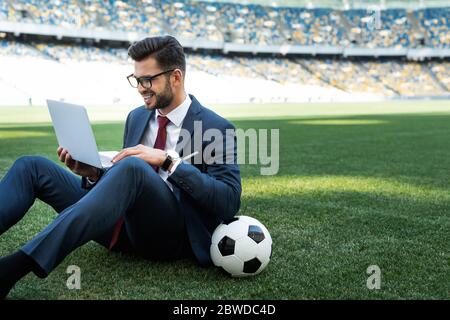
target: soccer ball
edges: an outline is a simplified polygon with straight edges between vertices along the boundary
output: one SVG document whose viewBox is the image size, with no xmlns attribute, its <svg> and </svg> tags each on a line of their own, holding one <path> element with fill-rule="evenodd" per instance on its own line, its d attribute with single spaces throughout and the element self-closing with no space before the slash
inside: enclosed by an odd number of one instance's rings
<svg viewBox="0 0 450 320">
<path fill-rule="evenodd" d="M 265 268 L 271 259 L 272 249 L 272 240 L 268 231 L 264 225 L 256 219 L 246 216 L 238 216 L 233 219 L 219 225 L 215 230 L 212 236 L 212 243 L 210 249 L 211 258 L 215 266 L 222 268 L 229 274 L 234 277 L 242 277 L 259 274 Z"/>
</svg>

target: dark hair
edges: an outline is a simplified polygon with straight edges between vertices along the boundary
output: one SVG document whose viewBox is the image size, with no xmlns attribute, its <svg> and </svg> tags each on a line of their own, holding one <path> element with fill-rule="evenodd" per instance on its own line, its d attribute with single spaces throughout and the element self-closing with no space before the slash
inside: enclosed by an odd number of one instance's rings
<svg viewBox="0 0 450 320">
<path fill-rule="evenodd" d="M 128 50 L 128 55 L 135 61 L 141 61 L 150 56 L 155 59 L 160 67 L 164 70 L 174 69 L 177 68 L 182 70 L 184 75 L 186 67 L 186 62 L 183 48 L 179 42 L 173 36 L 164 36 L 162 37 L 148 37 L 133 43 Z"/>
</svg>

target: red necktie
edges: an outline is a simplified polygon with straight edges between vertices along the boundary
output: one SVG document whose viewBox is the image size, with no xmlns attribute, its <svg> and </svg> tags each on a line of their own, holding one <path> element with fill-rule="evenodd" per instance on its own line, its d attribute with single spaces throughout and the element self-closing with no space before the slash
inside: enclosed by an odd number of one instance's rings
<svg viewBox="0 0 450 320">
<path fill-rule="evenodd" d="M 154 146 L 155 149 L 165 150 L 166 141 L 167 137 L 167 133 L 166 128 L 168 124 L 170 121 L 167 117 L 159 116 L 157 117 L 158 125 L 158 131 Z M 156 166 L 152 166 L 155 171 L 158 172 L 159 168 Z"/>
<path fill-rule="evenodd" d="M 159 116 L 159 114 L 157 118 L 158 126 L 158 131 L 156 139 L 154 144 L 154 148 L 164 150 L 166 144 L 167 134 L 166 127 L 170 121 L 167 117 Z M 124 218 L 119 218 L 115 226 L 110 244 L 109 249 L 110 251 L 117 242 L 124 220 Z M 152 165 L 152 167 L 158 174 L 159 167 Z"/>
</svg>

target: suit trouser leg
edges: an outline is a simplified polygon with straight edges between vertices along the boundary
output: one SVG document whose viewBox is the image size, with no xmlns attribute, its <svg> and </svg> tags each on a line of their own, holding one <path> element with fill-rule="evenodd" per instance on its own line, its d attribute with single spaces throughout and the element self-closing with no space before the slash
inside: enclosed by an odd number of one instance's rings
<svg viewBox="0 0 450 320">
<path fill-rule="evenodd" d="M 127 157 L 109 169 L 93 189 L 78 201 L 61 212 L 59 216 L 46 228 L 34 238 L 22 247 L 22 251 L 29 255 L 42 268 L 43 276 L 49 273 L 69 254 L 75 249 L 89 241 L 94 240 L 111 231 L 120 217 L 125 217 L 124 227 L 133 244 L 140 252 L 145 251 L 146 246 L 157 255 L 169 252 L 177 252 L 185 240 L 184 219 L 174 195 L 167 186 L 151 167 L 143 160 L 133 157 Z M 156 237 L 149 237 L 157 243 L 141 243 L 140 239 L 149 239 L 148 235 L 153 233 Z M 156 258 L 151 251 L 148 255 Z M 168 258 L 175 258 L 169 254 Z"/>
<path fill-rule="evenodd" d="M 35 156 L 23 156 L 16 161 L 0 183 L 0 235 L 7 231 L 8 229 L 21 220 L 37 198 L 50 205 L 58 212 L 60 212 L 80 199 L 88 192 L 81 187 L 80 178 L 50 160 L 43 157 Z"/>
</svg>

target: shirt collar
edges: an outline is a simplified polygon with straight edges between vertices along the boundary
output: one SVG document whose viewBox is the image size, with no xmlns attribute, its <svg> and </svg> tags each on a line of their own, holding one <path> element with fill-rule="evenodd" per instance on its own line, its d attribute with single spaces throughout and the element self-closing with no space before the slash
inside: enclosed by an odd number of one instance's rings
<svg viewBox="0 0 450 320">
<path fill-rule="evenodd" d="M 178 106 L 166 115 L 165 116 L 174 124 L 178 127 L 181 127 L 183 121 L 187 113 L 192 101 L 188 94 L 186 94 L 186 97 L 184 101 Z M 156 109 L 155 117 L 156 116 L 161 115 L 158 109 Z"/>
</svg>

